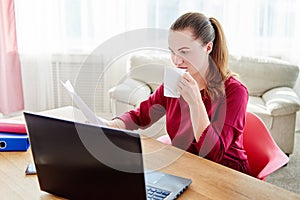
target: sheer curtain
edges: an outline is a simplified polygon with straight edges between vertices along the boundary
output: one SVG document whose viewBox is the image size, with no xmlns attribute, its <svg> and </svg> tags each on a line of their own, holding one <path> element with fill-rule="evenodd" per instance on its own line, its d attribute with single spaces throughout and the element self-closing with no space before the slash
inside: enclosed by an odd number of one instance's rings
<svg viewBox="0 0 300 200">
<path fill-rule="evenodd" d="M 58 2 L 52 1 L 39 1 L 35 0 L 24 1 L 20 0 L 15 2 L 16 8 L 17 34 L 19 43 L 20 59 L 21 59 L 24 90 L 25 109 L 38 111 L 39 110 L 43 110 L 49 108 L 53 108 L 53 97 L 51 79 L 52 81 L 51 64 L 51 55 L 56 46 L 59 44 L 56 28 L 56 23 L 58 19 L 58 14 L 57 10 Z"/>
<path fill-rule="evenodd" d="M 228 42 L 230 53 L 237 54 L 272 56 L 284 59 L 300 65 L 300 58 L 297 51 L 300 44 L 300 14 L 297 10 L 300 6 L 300 0 L 253 0 L 249 1 L 231 0 L 212 0 L 208 1 L 202 0 L 112 0 L 99 1 L 95 0 L 15 0 L 17 25 L 17 34 L 21 56 L 25 101 L 25 108 L 33 110 L 40 110 L 56 107 L 59 99 L 55 94 L 54 88 L 53 65 L 53 55 L 81 55 L 79 62 L 84 61 L 85 57 L 99 45 L 110 38 L 123 32 L 141 28 L 159 28 L 168 29 L 171 23 L 180 15 L 188 11 L 197 11 L 216 18 L 222 23 Z M 114 76 L 122 77 L 123 69 L 114 71 Z M 65 62 L 74 62 L 74 57 L 65 57 Z"/>
<path fill-rule="evenodd" d="M 296 57 L 298 53 L 293 50 L 294 47 L 298 47 L 300 43 L 299 33 L 300 27 L 300 14 L 298 10 L 300 4 L 300 0 L 253 0 L 249 1 L 231 0 L 225 0 L 221 1 L 217 0 L 212 0 L 208 2 L 203 0 L 197 2 L 192 0 L 181 0 L 179 12 L 182 13 L 191 10 L 199 11 L 204 13 L 208 16 L 212 16 L 218 19 L 222 23 L 228 42 L 230 52 L 234 54 L 261 55 L 283 58 L 292 62 L 300 63 L 300 59 Z"/>
<path fill-rule="evenodd" d="M 146 11 L 146 1 L 136 0 L 131 0 L 127 1 L 119 0 L 102 1 L 94 0 L 29 0 L 25 1 L 21 0 L 15 0 L 16 7 L 17 29 L 17 33 L 19 42 L 22 66 L 22 71 L 24 87 L 25 107 L 28 110 L 38 111 L 53 108 L 61 104 L 56 102 L 62 99 L 56 92 L 55 85 L 56 67 L 57 63 L 54 59 L 63 59 L 63 62 L 73 65 L 84 62 L 86 56 L 104 41 L 113 36 L 128 30 L 146 27 L 146 16 L 142 16 Z M 70 70 L 70 74 L 75 73 Z M 67 71 L 67 69 L 59 69 Z"/>
</svg>

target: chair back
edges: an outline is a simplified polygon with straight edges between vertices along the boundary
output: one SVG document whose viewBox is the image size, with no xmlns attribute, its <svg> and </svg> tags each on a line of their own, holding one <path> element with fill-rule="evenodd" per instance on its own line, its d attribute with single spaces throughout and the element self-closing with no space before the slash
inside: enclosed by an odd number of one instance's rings
<svg viewBox="0 0 300 200">
<path fill-rule="evenodd" d="M 284 165 L 288 163 L 289 159 L 282 151 L 275 142 L 270 133 L 268 129 L 265 125 L 263 121 L 256 115 L 247 111 L 246 116 L 246 121 L 244 133 L 243 138 L 244 147 L 247 153 L 248 158 L 251 172 L 252 176 L 262 180 L 265 180 L 268 175 L 274 172 L 280 168 Z"/>
</svg>

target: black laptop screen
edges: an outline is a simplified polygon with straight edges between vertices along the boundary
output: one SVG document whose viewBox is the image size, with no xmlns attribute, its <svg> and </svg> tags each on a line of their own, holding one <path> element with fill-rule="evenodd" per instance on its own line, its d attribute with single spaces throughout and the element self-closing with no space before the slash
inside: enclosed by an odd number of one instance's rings
<svg viewBox="0 0 300 200">
<path fill-rule="evenodd" d="M 129 132 L 83 124 L 46 117 L 28 113 L 24 113 L 31 144 L 32 151 L 38 175 L 38 178 L 41 189 L 53 194 L 71 199 L 121 199 L 125 196 L 130 196 L 134 199 L 144 199 L 146 198 L 142 152 L 141 144 L 139 135 Z"/>
</svg>

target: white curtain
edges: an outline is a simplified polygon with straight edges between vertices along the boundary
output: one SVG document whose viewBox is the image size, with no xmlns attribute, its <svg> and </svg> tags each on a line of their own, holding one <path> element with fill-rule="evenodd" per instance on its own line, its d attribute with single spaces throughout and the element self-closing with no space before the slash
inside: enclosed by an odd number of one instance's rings
<svg viewBox="0 0 300 200">
<path fill-rule="evenodd" d="M 138 28 L 159 28 L 168 29 L 172 22 L 180 15 L 188 11 L 197 11 L 216 18 L 222 23 L 228 42 L 230 53 L 235 54 L 260 55 L 277 57 L 287 60 L 296 64 L 300 64 L 300 58 L 297 50 L 300 45 L 300 12 L 296 9 L 300 8 L 300 0 L 209 0 L 105 0 L 101 1 L 97 0 L 15 0 L 17 29 L 17 33 L 22 66 L 25 103 L 25 109 L 36 110 L 49 109 L 55 107 L 59 98 L 55 93 L 53 71 L 53 55 L 87 55 L 103 42 L 118 34 Z M 74 57 L 71 57 L 64 61 L 72 63 Z M 117 74 L 125 72 L 121 70 L 113 73 Z"/>
<path fill-rule="evenodd" d="M 94 50 L 100 44 L 111 37 L 128 30 L 146 27 L 146 16 L 144 14 L 146 11 L 146 1 L 136 0 L 111 0 L 107 1 L 89 0 L 25 0 L 15 0 L 16 8 L 17 33 L 21 58 L 25 101 L 25 109 L 36 111 L 50 109 L 60 105 L 61 96 L 56 91 L 57 82 L 56 77 L 57 59 L 63 58 L 63 62 L 72 65 L 84 62 L 86 56 Z M 65 70 L 69 69 L 60 69 L 60 71 Z M 69 74 L 73 73 L 71 69 Z"/>
<path fill-rule="evenodd" d="M 300 39 L 299 35 L 300 27 L 300 13 L 298 9 L 300 5 L 300 0 L 222 0 L 199 1 L 189 0 L 180 0 L 180 14 L 190 10 L 203 12 L 208 16 L 212 16 L 218 19 L 223 26 L 231 53 L 236 54 L 258 55 L 278 57 L 293 62 L 300 63 L 299 57 L 294 49 L 300 45 Z"/>
</svg>

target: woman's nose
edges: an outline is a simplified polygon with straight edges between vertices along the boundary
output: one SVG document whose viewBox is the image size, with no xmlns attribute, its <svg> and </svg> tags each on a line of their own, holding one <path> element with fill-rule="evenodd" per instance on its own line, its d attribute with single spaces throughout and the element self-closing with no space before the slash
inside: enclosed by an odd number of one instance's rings
<svg viewBox="0 0 300 200">
<path fill-rule="evenodd" d="M 178 66 L 179 65 L 183 63 L 183 59 L 179 56 L 176 54 L 175 53 L 172 57 L 173 63 Z"/>
</svg>

